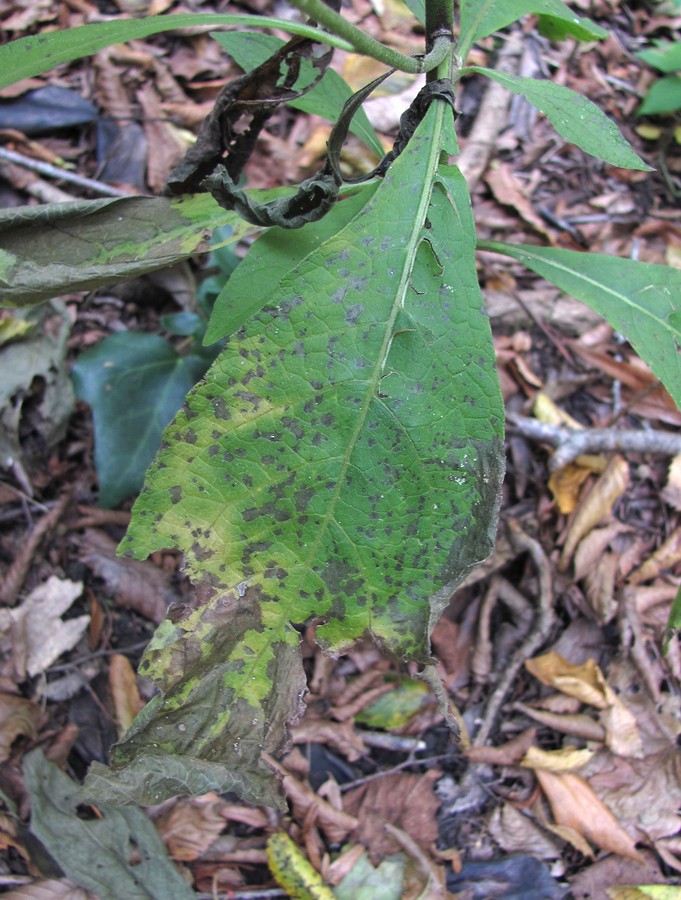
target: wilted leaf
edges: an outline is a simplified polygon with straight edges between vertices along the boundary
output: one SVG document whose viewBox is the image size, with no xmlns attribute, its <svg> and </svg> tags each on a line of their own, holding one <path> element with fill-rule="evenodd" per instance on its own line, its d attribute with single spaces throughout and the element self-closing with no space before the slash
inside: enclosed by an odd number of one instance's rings
<svg viewBox="0 0 681 900">
<path fill-rule="evenodd" d="M 559 563 L 560 571 L 566 571 L 577 546 L 582 539 L 586 535 L 595 527 L 609 518 L 616 503 L 629 485 L 629 465 L 622 456 L 613 456 L 607 466 L 590 491 L 581 502 L 570 525 Z"/>
<path fill-rule="evenodd" d="M 151 822 L 140 809 L 116 808 L 98 803 L 100 818 L 93 813 L 91 819 L 79 814 L 79 807 L 87 803 L 82 789 L 45 758 L 40 750 L 34 750 L 24 758 L 24 780 L 31 802 L 31 831 L 42 843 L 66 875 L 78 885 L 92 891 L 102 900 L 146 900 L 150 897 L 166 897 L 181 900 L 193 898 L 194 893 L 168 859 L 163 844 Z"/>
<path fill-rule="evenodd" d="M 582 767 L 591 759 L 594 751 L 585 748 L 579 749 L 573 746 L 567 746 L 558 750 L 546 751 L 536 747 L 530 747 L 521 763 L 522 766 L 536 770 L 538 769 L 551 772 L 568 772 Z"/>
<path fill-rule="evenodd" d="M 42 673 L 64 653 L 72 649 L 84 634 L 91 618 L 87 614 L 63 621 L 61 617 L 82 594 L 82 583 L 59 579 L 52 575 L 45 583 L 35 588 L 18 608 L 6 611 L 2 621 L 3 632 L 13 628 L 15 646 L 14 652 L 23 658 L 26 673 L 31 677 Z"/>
<path fill-rule="evenodd" d="M 227 821 L 222 811 L 228 804 L 216 794 L 212 792 L 200 797 L 183 798 L 173 801 L 154 818 L 155 825 L 170 854 L 171 858 L 177 861 L 193 861 L 206 851 L 227 826 Z"/>
<path fill-rule="evenodd" d="M 563 659 L 559 654 L 552 651 L 541 656 L 526 661 L 525 665 L 528 671 L 542 682 L 578 699 L 582 702 L 595 707 L 601 711 L 600 720 L 606 731 L 606 744 L 613 752 L 623 756 L 642 757 L 644 753 L 642 741 L 638 731 L 635 717 L 607 683 L 600 669 L 592 658 L 584 664 L 576 666 Z"/>
<path fill-rule="evenodd" d="M 140 697 L 137 686 L 135 673 L 128 659 L 121 654 L 113 654 L 110 659 L 109 674 L 109 683 L 115 714 L 119 739 L 127 731 L 136 715 L 140 712 L 144 704 Z"/>
<path fill-rule="evenodd" d="M 365 851 L 352 869 L 334 889 L 334 896 L 339 900 L 401 900 L 403 893 L 405 860 L 402 854 L 392 856 L 385 859 L 375 868 L 371 864 Z"/>
<path fill-rule="evenodd" d="M 233 212 L 222 209 L 209 194 L 198 194 L 184 198 L 144 197 L 92 200 L 10 208 L 0 212 L 0 306 L 18 307 L 35 304 L 67 292 L 89 290 L 166 267 L 195 254 L 214 228 L 231 226 L 234 242 L 253 229 Z"/>
<path fill-rule="evenodd" d="M 641 857 L 635 847 L 635 842 L 621 826 L 606 806 L 601 801 L 585 779 L 578 775 L 571 773 L 558 774 L 539 769 L 535 773 L 541 786 L 549 801 L 556 822 L 560 825 L 572 828 L 585 837 L 600 849 L 640 861 Z"/>
<path fill-rule="evenodd" d="M 329 887 L 325 885 L 321 876 L 313 867 L 302 852 L 287 834 L 283 832 L 276 832 L 268 838 L 267 847 L 268 862 L 271 871 L 278 884 L 285 889 L 286 893 L 291 897 L 314 898 L 321 900 L 333 900 L 334 893 Z"/>
<path fill-rule="evenodd" d="M 13 741 L 20 735 L 24 735 L 30 738 L 36 738 L 38 731 L 38 727 L 43 714 L 40 707 L 32 701 L 16 695 L 5 693 L 0 693 L 0 762 L 5 762 L 9 757 Z"/>
<path fill-rule="evenodd" d="M 48 448 L 62 438 L 74 405 L 74 396 L 66 363 L 67 344 L 71 327 L 70 319 L 63 305 L 55 301 L 36 310 L 18 311 L 16 315 L 18 321 L 22 321 L 31 329 L 22 341 L 8 344 L 0 348 L 0 368 L 2 375 L 0 382 L 0 465 L 6 466 L 22 456 L 19 432 L 27 399 L 32 398 L 34 411 L 31 421 Z"/>
<path fill-rule="evenodd" d="M 288 106 L 335 122 L 342 111 L 344 104 L 352 95 L 353 91 L 340 75 L 329 67 L 320 82 L 308 92 L 298 98 L 287 102 Z M 214 33 L 213 37 L 233 58 L 242 69 L 249 71 L 260 65 L 284 45 L 284 41 L 272 35 L 256 32 L 232 31 L 223 33 Z M 355 113 L 349 129 L 367 144 L 379 158 L 383 155 L 383 148 L 362 107 Z M 314 80 L 315 72 L 310 61 L 303 59 L 301 63 L 301 74 L 297 84 L 309 84 Z"/>
<path fill-rule="evenodd" d="M 432 698 L 427 685 L 423 682 L 410 679 L 403 679 L 399 684 L 395 684 L 392 690 L 383 694 L 357 714 L 356 718 L 357 722 L 370 728 L 387 730 L 404 727 Z"/>
<path fill-rule="evenodd" d="M 664 571 L 676 565 L 681 558 L 681 527 L 676 527 L 668 536 L 660 546 L 642 565 L 628 576 L 629 583 L 636 584 L 656 578 Z"/>
<path fill-rule="evenodd" d="M 324 646 L 339 653 L 361 637 L 373 637 L 400 657 L 429 661 L 429 634 L 448 598 L 429 601 L 436 588 L 448 580 L 459 581 L 493 546 L 502 468 L 502 407 L 488 322 L 483 312 L 474 261 L 470 201 L 461 177 L 449 167 L 437 170 L 444 105 L 436 102 L 365 208 L 341 232 L 323 243 L 284 280 L 271 299 L 272 309 L 255 317 L 233 338 L 166 432 L 168 447 L 159 454 L 136 506 L 123 550 L 139 558 L 165 546 L 182 546 L 192 578 L 204 586 L 208 603 L 173 624 L 166 622 L 140 667 L 162 687 L 113 759 L 120 770 L 159 750 L 216 762 L 243 774 L 245 797 L 272 802 L 274 784 L 265 787 L 257 751 L 279 747 L 285 736 L 284 723 L 297 713 L 303 680 L 295 625 L 325 615 L 316 635 Z M 381 241 L 375 236 L 387 219 L 396 224 Z"/>
</svg>

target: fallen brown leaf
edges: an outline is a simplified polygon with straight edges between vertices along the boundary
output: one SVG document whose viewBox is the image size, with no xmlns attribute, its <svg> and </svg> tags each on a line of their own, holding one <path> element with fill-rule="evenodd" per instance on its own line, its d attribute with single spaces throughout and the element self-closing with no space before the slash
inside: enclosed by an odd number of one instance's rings
<svg viewBox="0 0 681 900">
<path fill-rule="evenodd" d="M 386 775 L 350 791 L 344 796 L 344 809 L 357 819 L 358 827 L 354 837 L 366 846 L 373 864 L 377 865 L 384 857 L 400 849 L 400 845 L 383 828 L 388 823 L 405 831 L 426 851 L 437 839 L 438 834 L 436 816 L 440 803 L 433 790 L 434 783 L 442 774 L 434 769 L 420 776 L 401 772 Z"/>
<path fill-rule="evenodd" d="M 155 825 L 168 849 L 169 854 L 174 860 L 184 862 L 193 861 L 205 852 L 226 827 L 226 820 L 222 810 L 226 803 L 216 794 L 212 792 L 199 797 L 184 797 L 163 805 L 162 811 L 155 818 Z"/>
<path fill-rule="evenodd" d="M 537 778 L 549 802 L 554 817 L 558 825 L 572 828 L 600 849 L 636 860 L 641 862 L 642 857 L 635 847 L 635 842 L 621 826 L 615 817 L 600 799 L 586 780 L 580 776 L 573 773 L 556 773 L 536 769 Z"/>
<path fill-rule="evenodd" d="M 129 728 L 134 719 L 144 706 L 138 690 L 135 672 L 128 659 L 121 654 L 113 654 L 110 659 L 109 676 L 109 685 L 113 702 L 119 739 L 121 738 Z"/>
</svg>

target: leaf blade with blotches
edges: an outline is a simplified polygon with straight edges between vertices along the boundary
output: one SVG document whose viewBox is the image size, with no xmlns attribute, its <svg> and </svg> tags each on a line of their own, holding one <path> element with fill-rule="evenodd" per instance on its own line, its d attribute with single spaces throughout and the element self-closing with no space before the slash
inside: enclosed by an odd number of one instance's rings
<svg viewBox="0 0 681 900">
<path fill-rule="evenodd" d="M 181 547 L 190 576 L 199 584 L 204 605 L 163 626 L 141 666 L 163 691 L 113 755 L 121 774 L 140 756 L 158 751 L 222 762 L 230 773 L 240 772 L 248 798 L 272 803 L 274 784 L 265 785 L 257 750 L 276 747 L 285 739 L 285 722 L 297 713 L 302 676 L 296 627 L 319 617 L 318 641 L 335 654 L 368 636 L 400 657 L 429 661 L 429 635 L 447 599 L 430 600 L 441 583 L 459 580 L 492 549 L 503 466 L 503 412 L 488 321 L 481 309 L 469 197 L 459 172 L 440 165 L 439 133 L 447 106 L 435 104 L 370 201 L 340 233 L 330 237 L 280 283 L 268 309 L 253 317 L 228 345 L 165 433 L 166 445 L 153 465 L 122 549 L 140 558 L 163 546 Z"/>
</svg>

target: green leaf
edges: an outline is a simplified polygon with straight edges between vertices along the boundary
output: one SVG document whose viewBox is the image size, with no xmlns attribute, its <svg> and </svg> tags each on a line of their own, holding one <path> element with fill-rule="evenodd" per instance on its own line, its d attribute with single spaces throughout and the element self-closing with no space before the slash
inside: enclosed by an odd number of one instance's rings
<svg viewBox="0 0 681 900">
<path fill-rule="evenodd" d="M 419 22 L 425 24 L 426 15 L 425 10 L 425 0 L 404 0 L 405 4 Z"/>
<path fill-rule="evenodd" d="M 67 292 L 93 289 L 169 266 L 198 252 L 210 229 L 220 226 L 231 228 L 231 240 L 236 241 L 254 229 L 233 212 L 222 209 L 209 194 L 198 194 L 178 199 L 141 197 L 84 201 L 13 208 L 0 211 L 0 306 L 16 307 L 35 304 Z"/>
<path fill-rule="evenodd" d="M 636 115 L 647 115 L 670 114 L 675 112 L 681 108 L 681 75 L 671 75 L 659 79 L 652 84 Z"/>
<path fill-rule="evenodd" d="M 460 40 L 461 52 L 464 59 L 473 43 L 504 28 L 528 14 L 549 16 L 564 23 L 570 34 L 580 40 L 600 40 L 608 37 L 608 32 L 588 19 L 577 15 L 561 0 L 462 0 L 460 10 Z"/>
<path fill-rule="evenodd" d="M 155 897 L 191 900 L 195 895 L 167 856 L 165 847 L 153 824 L 140 809 L 123 809 L 110 807 L 97 798 L 97 815 L 93 810 L 89 818 L 82 812 L 87 800 L 82 788 L 73 782 L 54 764 L 46 760 L 38 748 L 26 755 L 23 762 L 24 782 L 31 801 L 30 831 L 40 841 L 68 878 L 103 900 L 148 900 Z"/>
<path fill-rule="evenodd" d="M 410 679 L 403 679 L 390 691 L 380 696 L 357 714 L 356 722 L 369 728 L 389 730 L 404 727 L 429 701 L 431 697 L 428 686 L 423 682 Z"/>
<path fill-rule="evenodd" d="M 587 19 L 580 18 L 575 21 L 550 15 L 539 15 L 537 27 L 540 34 L 553 42 L 559 42 L 571 37 L 579 41 L 586 42 L 604 38 L 608 33 Z M 601 34 L 595 33 L 596 28 Z"/>
<path fill-rule="evenodd" d="M 327 69 L 323 78 L 313 89 L 296 100 L 288 101 L 288 105 L 299 110 L 322 117 L 334 123 L 341 112 L 346 101 L 352 96 L 353 92 L 343 78 L 332 69 Z M 231 32 L 222 34 L 212 34 L 214 38 L 245 72 L 260 65 L 284 45 L 284 41 L 276 37 L 262 33 L 246 32 Z M 384 150 L 380 140 L 370 123 L 364 110 L 360 108 L 355 114 L 350 125 L 350 131 L 362 139 L 379 159 L 383 156 Z M 299 86 L 307 85 L 314 80 L 315 71 L 310 61 L 302 60 Z"/>
<path fill-rule="evenodd" d="M 217 297 L 204 340 L 206 345 L 234 333 L 254 314 L 262 309 L 273 295 L 275 287 L 306 257 L 322 243 L 341 230 L 363 208 L 377 186 L 372 185 L 366 187 L 355 195 L 339 201 L 325 217 L 294 232 L 276 227 L 268 229 L 251 247 L 248 253 Z"/>
<path fill-rule="evenodd" d="M 659 41 L 656 47 L 647 49 L 639 52 L 634 56 L 644 61 L 649 65 L 665 73 L 670 73 L 681 70 L 681 41 L 671 43 L 667 42 Z"/>
<path fill-rule="evenodd" d="M 433 103 L 412 139 L 362 211 L 344 229 L 321 244 L 276 288 L 271 311 L 254 316 L 227 346 L 165 433 L 166 445 L 151 468 L 121 550 L 141 559 L 160 547 L 180 547 L 204 604 L 165 623 L 139 668 L 162 689 L 113 756 L 117 770 L 158 752 L 220 764 L 245 780 L 241 791 L 250 799 L 271 798 L 275 787 L 259 760 L 259 750 L 282 743 L 285 722 L 297 713 L 302 679 L 297 625 L 323 616 L 317 639 L 335 653 L 371 636 L 395 655 L 424 662 L 430 659 L 429 634 L 446 601 L 431 598 L 438 585 L 459 579 L 492 549 L 503 469 L 503 411 L 489 326 L 478 285 L 470 197 L 458 170 L 438 167 L 444 104 Z"/>
<path fill-rule="evenodd" d="M 523 96 L 549 118 L 556 131 L 564 138 L 587 153 L 616 166 L 644 171 L 651 171 L 651 167 L 644 163 L 623 137 L 616 126 L 593 102 L 564 86 L 549 81 L 508 74 L 477 66 L 467 67 L 466 72 L 475 72 L 485 75 L 515 93 Z"/>
<path fill-rule="evenodd" d="M 180 356 L 167 341 L 156 335 L 133 332 L 122 332 L 107 337 L 99 345 L 79 355 L 73 367 L 73 377 L 77 396 L 92 407 L 95 445 L 95 463 L 99 479 L 100 505 L 111 508 L 141 489 L 145 472 L 159 447 L 163 430 L 181 406 L 186 394 L 206 371 L 211 359 L 197 355 Z"/>
<path fill-rule="evenodd" d="M 277 28 L 289 33 L 304 36 L 344 50 L 353 50 L 348 42 L 315 28 L 292 21 L 254 15 L 210 14 L 174 14 L 131 19 L 124 18 L 21 38 L 0 46 L 0 89 L 26 78 L 40 74 L 60 64 L 91 55 L 108 46 L 159 33 L 191 27 L 248 26 Z"/>
<path fill-rule="evenodd" d="M 334 894 L 337 900 L 400 900 L 404 895 L 404 881 L 405 859 L 402 854 L 391 855 L 382 860 L 378 867 L 374 868 L 365 851 L 338 886 L 334 888 Z"/>
<path fill-rule="evenodd" d="M 599 254 L 525 245 L 511 245 L 499 242 L 481 241 L 478 247 L 513 257 L 567 293 L 585 303 L 601 315 L 619 332 L 623 334 L 664 385 L 681 409 L 681 358 L 678 351 L 681 346 L 681 271 L 672 267 L 650 264 Z"/>
</svg>

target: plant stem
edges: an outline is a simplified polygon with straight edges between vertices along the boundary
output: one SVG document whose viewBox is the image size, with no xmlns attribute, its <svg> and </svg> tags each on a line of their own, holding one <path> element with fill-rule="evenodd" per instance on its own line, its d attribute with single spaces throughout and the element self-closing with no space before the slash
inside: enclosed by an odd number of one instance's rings
<svg viewBox="0 0 681 900">
<path fill-rule="evenodd" d="M 429 71 L 439 66 L 449 53 L 452 39 L 451 32 L 436 35 L 432 47 L 428 47 L 426 56 L 419 58 L 404 55 L 369 36 L 330 8 L 321 0 L 291 0 L 294 6 L 334 34 L 350 43 L 355 51 L 375 59 L 392 68 L 409 73 L 416 74 Z M 437 1 L 446 5 L 446 0 Z"/>
<path fill-rule="evenodd" d="M 428 73 L 428 81 L 452 77 L 453 46 L 454 42 L 453 25 L 453 0 L 426 0 L 426 18 L 425 22 L 426 38 L 426 47 L 429 56 L 439 44 L 446 44 L 447 52 L 439 62 L 431 68 L 425 69 Z"/>
</svg>

